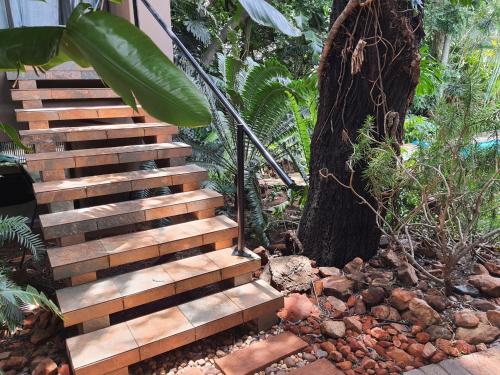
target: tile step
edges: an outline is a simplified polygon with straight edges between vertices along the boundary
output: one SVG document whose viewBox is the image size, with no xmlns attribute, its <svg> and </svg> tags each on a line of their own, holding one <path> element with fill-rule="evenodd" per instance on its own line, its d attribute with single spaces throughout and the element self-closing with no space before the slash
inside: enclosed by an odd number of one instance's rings
<svg viewBox="0 0 500 375">
<path fill-rule="evenodd" d="M 81 199 L 112 194 L 135 191 L 154 188 L 179 185 L 187 183 L 204 181 L 208 178 L 208 174 L 206 170 L 193 164 L 181 166 L 161 168 L 150 170 L 144 170 L 91 176 L 62 180 L 34 183 L 33 188 L 38 204 L 45 204 L 55 202 Z"/>
<path fill-rule="evenodd" d="M 49 143 L 56 142 L 69 142 L 95 140 L 101 140 L 123 138 L 129 138 L 178 134 L 178 128 L 169 124 L 159 123 L 135 123 L 133 124 L 118 124 L 96 125 L 90 124 L 86 126 L 62 127 L 44 129 L 26 130 L 21 130 L 19 133 L 23 142 L 27 144 Z"/>
<path fill-rule="evenodd" d="M 56 152 L 45 152 L 26 155 L 27 170 L 34 171 L 65 170 L 63 169 L 126 163 L 184 157 L 190 156 L 192 151 L 190 146 L 181 142 L 172 142 L 170 143 L 162 143 L 134 145 L 75 150 Z"/>
<path fill-rule="evenodd" d="M 256 271 L 260 266 L 260 257 L 249 250 L 245 250 L 248 257 L 240 257 L 233 254 L 233 247 L 202 254 L 143 269 L 77 286 L 57 290 L 57 297 L 61 311 L 64 317 L 64 326 L 69 326 L 87 321 L 128 309 L 224 280 Z"/>
<path fill-rule="evenodd" d="M 263 281 L 259 280 L 227 290 L 203 297 L 196 300 L 86 334 L 66 339 L 67 350 L 75 375 L 100 375 L 121 369 L 138 362 L 185 345 L 225 330 L 253 320 L 261 316 L 273 314 L 283 306 L 283 296 Z"/>
<path fill-rule="evenodd" d="M 67 107 L 51 107 L 28 109 L 16 109 L 15 112 L 17 121 L 21 122 L 42 121 L 73 120 L 109 118 L 145 117 L 146 113 L 139 104 L 136 112 L 132 107 L 125 105 L 106 105 L 104 106 L 89 106 Z"/>
<path fill-rule="evenodd" d="M 52 268 L 54 280 L 58 280 L 134 262 L 153 258 L 172 253 L 202 246 L 214 244 L 218 241 L 231 240 L 238 236 L 238 224 L 225 216 L 221 215 L 215 217 L 158 228 L 90 241 L 80 244 L 56 248 L 48 248 L 47 253 Z"/>
<path fill-rule="evenodd" d="M 42 229 L 45 239 L 51 239 L 132 224 L 144 222 L 221 207 L 224 203 L 222 195 L 212 190 L 206 189 L 185 192 L 108 204 L 46 214 L 39 216 Z"/>
</svg>

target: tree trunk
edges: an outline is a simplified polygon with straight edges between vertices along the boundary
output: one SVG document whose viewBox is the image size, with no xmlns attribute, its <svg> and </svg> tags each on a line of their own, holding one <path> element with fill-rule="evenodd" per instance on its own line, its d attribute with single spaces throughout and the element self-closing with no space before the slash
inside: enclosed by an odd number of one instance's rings
<svg viewBox="0 0 500 375">
<path fill-rule="evenodd" d="M 320 171 L 331 173 L 347 185 L 351 176 L 346 167 L 346 162 L 352 154 L 351 142 L 355 142 L 358 131 L 368 116 L 374 116 L 374 127 L 377 137 L 382 138 L 389 133 L 401 141 L 404 118 L 419 78 L 419 48 L 423 36 L 422 23 L 422 10 L 413 12 L 410 2 L 398 0 L 367 0 L 363 3 L 356 1 L 354 9 L 347 14 L 342 12 L 348 4 L 348 0 L 334 0 L 331 15 L 332 31 L 329 37 L 332 43 L 324 49 L 328 51 L 319 81 L 320 94 L 317 124 L 311 141 L 310 186 L 308 200 L 300 225 L 298 235 L 303 245 L 305 255 L 317 260 L 320 265 L 342 266 L 356 256 L 367 260 L 377 252 L 380 235 L 373 212 L 355 196 L 351 190 L 342 186 L 331 178 L 321 177 Z M 366 184 L 361 177 L 364 165 L 356 165 L 352 181 L 352 188 L 374 206 L 374 200 L 366 190 Z M 338 18 L 343 21 L 339 26 L 333 22 Z"/>
<path fill-rule="evenodd" d="M 441 60 L 440 60 L 443 65 L 443 66 L 447 66 L 448 64 L 450 50 L 451 48 L 452 38 L 450 34 L 446 34 L 444 41 L 443 46 L 441 57 Z"/>
</svg>

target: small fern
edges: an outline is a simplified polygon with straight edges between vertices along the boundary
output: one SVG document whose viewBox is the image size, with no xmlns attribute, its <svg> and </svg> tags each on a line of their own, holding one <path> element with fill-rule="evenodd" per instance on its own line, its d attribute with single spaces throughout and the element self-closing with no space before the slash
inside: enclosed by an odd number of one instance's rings
<svg viewBox="0 0 500 375">
<path fill-rule="evenodd" d="M 45 249 L 43 242 L 37 234 L 34 234 L 25 222 L 26 218 L 18 216 L 8 217 L 0 216 L 0 246 L 3 246 L 6 242 L 15 241 L 23 248 L 29 250 L 35 259 L 39 258 L 37 254 Z"/>
</svg>

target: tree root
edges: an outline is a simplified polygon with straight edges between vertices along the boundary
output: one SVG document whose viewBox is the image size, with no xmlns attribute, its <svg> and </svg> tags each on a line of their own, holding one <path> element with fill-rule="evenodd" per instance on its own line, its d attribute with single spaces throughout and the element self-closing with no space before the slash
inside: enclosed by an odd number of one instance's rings
<svg viewBox="0 0 500 375">
<path fill-rule="evenodd" d="M 322 78 L 324 67 L 328 58 L 331 48 L 333 44 L 333 41 L 337 34 L 341 26 L 346 20 L 360 4 L 359 0 L 349 0 L 349 1 L 344 9 L 334 22 L 330 30 L 326 39 L 322 53 L 320 58 L 318 70 L 318 84 L 320 84 Z"/>
</svg>

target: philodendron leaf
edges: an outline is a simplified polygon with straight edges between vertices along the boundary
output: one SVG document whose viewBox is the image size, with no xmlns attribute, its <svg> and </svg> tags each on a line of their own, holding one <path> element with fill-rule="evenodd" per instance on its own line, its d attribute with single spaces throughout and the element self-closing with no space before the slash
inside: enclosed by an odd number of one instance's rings
<svg viewBox="0 0 500 375">
<path fill-rule="evenodd" d="M 284 15 L 271 5 L 264 0 L 239 0 L 240 3 L 249 15 L 252 20 L 257 23 L 265 26 L 272 27 L 285 34 L 293 37 L 297 37 L 301 35 L 301 31 L 295 27 L 286 19 Z"/>
<path fill-rule="evenodd" d="M 40 66 L 48 63 L 58 55 L 59 45 L 65 27 L 54 26 L 56 27 L 48 26 L 50 27 L 26 27 L 0 30 L 0 71 L 24 71 L 25 65 Z"/>
<path fill-rule="evenodd" d="M 74 60 L 83 59 L 92 65 L 101 78 L 130 106 L 135 107 L 135 98 L 140 103 L 146 112 L 160 120 L 182 126 L 200 126 L 209 124 L 211 120 L 211 113 L 206 99 L 182 71 L 171 62 L 148 36 L 124 19 L 102 11 L 92 11 L 87 4 L 80 4 L 73 12 L 68 22 L 61 47 L 62 51 Z"/>
<path fill-rule="evenodd" d="M 18 133 L 16 129 L 10 125 L 2 123 L 0 123 L 0 132 L 4 133 L 17 147 L 22 148 L 27 151 L 31 149 L 22 143 Z"/>
</svg>

